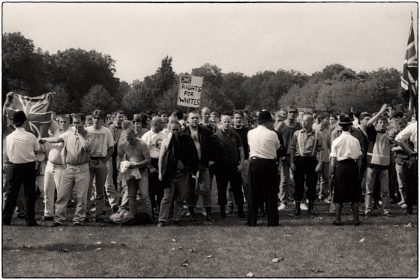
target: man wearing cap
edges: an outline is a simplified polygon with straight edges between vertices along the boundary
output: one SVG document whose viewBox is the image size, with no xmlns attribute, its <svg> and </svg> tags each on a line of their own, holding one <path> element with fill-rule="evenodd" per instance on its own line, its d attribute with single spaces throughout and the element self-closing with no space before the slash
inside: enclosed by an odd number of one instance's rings
<svg viewBox="0 0 420 280">
<path fill-rule="evenodd" d="M 278 181 L 278 169 L 276 161 L 277 155 L 277 150 L 281 147 L 278 135 L 273 129 L 273 120 L 269 111 L 263 111 L 259 114 L 258 121 L 259 125 L 255 128 L 249 131 L 247 136 L 250 149 L 249 177 L 251 189 L 248 204 L 248 226 L 256 226 L 257 222 L 258 207 L 265 204 L 267 212 L 268 226 L 277 226 L 279 223 L 279 219 L 277 207 Z"/>
<path fill-rule="evenodd" d="M 307 199 L 309 200 L 308 211 L 309 214 L 315 214 L 314 209 L 314 203 L 316 196 L 317 173 L 322 169 L 322 162 L 319 151 L 322 151 L 322 138 L 318 132 L 312 129 L 313 121 L 313 116 L 309 113 L 305 113 L 302 118 L 303 128 L 294 133 L 290 148 L 291 169 L 294 173 L 295 187 L 295 192 L 294 196 L 295 202 L 295 215 L 300 215 L 300 204 L 303 198 L 305 181 L 307 188 Z"/>
<path fill-rule="evenodd" d="M 69 130 L 57 137 L 42 138 L 40 142 L 57 143 L 63 143 L 64 158 L 63 163 L 65 168 L 62 172 L 61 178 L 57 192 L 57 200 L 55 206 L 55 213 L 53 226 L 60 226 L 66 218 L 66 213 L 67 205 L 72 195 L 74 189 L 77 194 L 77 205 L 73 220 L 73 224 L 77 226 L 81 225 L 85 222 L 87 207 L 86 209 L 89 184 L 89 154 L 91 147 L 91 142 L 88 133 L 84 127 L 85 115 L 81 113 L 76 114 L 72 114 L 74 128 Z"/>
<path fill-rule="evenodd" d="M 111 131 L 103 125 L 103 112 L 100 110 L 94 110 L 92 114 L 94 124 L 86 129 L 87 130 L 92 141 L 91 151 L 89 160 L 90 178 L 90 185 L 88 193 L 88 198 L 90 198 L 93 185 L 93 181 L 95 178 L 95 184 L 96 194 L 95 199 L 96 211 L 96 222 L 106 222 L 107 220 L 104 216 L 105 213 L 104 208 L 104 196 L 105 184 L 108 172 L 107 165 L 107 161 L 110 160 L 114 150 L 114 140 Z M 115 189 L 107 188 L 107 196 L 111 203 L 115 199 Z M 88 199 L 88 211 L 91 211 L 89 206 L 90 202 Z"/>
<path fill-rule="evenodd" d="M 27 119 L 25 113 L 22 111 L 16 111 L 13 116 L 13 123 L 16 128 L 13 132 L 6 137 L 6 158 L 11 164 L 11 176 L 9 180 L 9 188 L 6 193 L 6 199 L 3 214 L 3 225 L 10 225 L 17 200 L 18 194 L 23 183 L 25 197 L 25 217 L 27 226 L 38 226 L 35 217 L 36 188 L 35 179 L 36 181 L 35 163 L 35 154 L 39 149 L 39 145 L 35 135 L 25 130 L 25 126 Z"/>
<path fill-rule="evenodd" d="M 339 124 L 342 129 L 342 134 L 333 141 L 331 149 L 331 162 L 330 166 L 331 170 L 331 174 L 335 174 L 335 179 L 333 201 L 335 204 L 335 217 L 334 225 L 341 225 L 341 215 L 343 203 L 351 202 L 355 226 L 360 224 L 358 216 L 358 204 L 362 199 L 361 184 L 360 186 L 359 172 L 358 161 L 360 162 L 362 155 L 360 144 L 358 140 L 350 134 L 349 129 L 353 124 L 351 120 L 348 116 L 340 118 Z"/>
</svg>

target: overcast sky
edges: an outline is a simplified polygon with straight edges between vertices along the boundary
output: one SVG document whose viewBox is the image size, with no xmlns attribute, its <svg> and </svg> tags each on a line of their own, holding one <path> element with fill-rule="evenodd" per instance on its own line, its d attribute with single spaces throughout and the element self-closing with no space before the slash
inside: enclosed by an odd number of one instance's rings
<svg viewBox="0 0 420 280">
<path fill-rule="evenodd" d="M 116 76 L 128 82 L 153 74 L 160 65 L 161 59 L 168 55 L 173 58 L 174 72 L 187 72 L 206 63 L 215 64 L 225 72 L 241 72 L 247 75 L 266 70 L 292 69 L 311 74 L 333 63 L 340 63 L 357 71 L 392 67 L 402 70 L 410 23 L 410 15 L 412 11 L 417 28 L 417 3 L 308 3 L 232 4 L 210 3 L 201 4 L 93 3 L 3 3 L 3 32 L 21 32 L 25 37 L 33 40 L 36 46 L 53 53 L 70 48 L 92 49 L 110 55 L 116 62 Z"/>
</svg>

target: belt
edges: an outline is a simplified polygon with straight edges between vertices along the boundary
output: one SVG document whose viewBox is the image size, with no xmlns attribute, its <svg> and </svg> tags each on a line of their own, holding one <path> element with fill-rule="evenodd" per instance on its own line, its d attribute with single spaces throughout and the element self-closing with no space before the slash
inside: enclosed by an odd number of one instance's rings
<svg viewBox="0 0 420 280">
<path fill-rule="evenodd" d="M 9 163 L 13 166 L 23 166 L 28 165 L 35 164 L 35 160 L 34 162 L 22 163 L 15 163 L 11 162 Z"/>
<path fill-rule="evenodd" d="M 64 164 L 57 164 L 51 161 L 47 161 L 50 163 L 54 165 L 62 166 Z"/>
<path fill-rule="evenodd" d="M 259 157 L 254 156 L 249 159 L 254 160 L 264 160 L 275 161 L 276 159 L 261 158 Z"/>
</svg>

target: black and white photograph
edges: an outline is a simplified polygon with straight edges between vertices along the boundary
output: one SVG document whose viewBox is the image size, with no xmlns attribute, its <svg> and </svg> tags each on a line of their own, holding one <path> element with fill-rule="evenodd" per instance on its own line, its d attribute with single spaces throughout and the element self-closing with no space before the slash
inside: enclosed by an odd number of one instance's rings
<svg viewBox="0 0 420 280">
<path fill-rule="evenodd" d="M 1 278 L 419 278 L 417 121 L 418 115 L 418 2 L 136 2 L 2 1 L 2 177 Z"/>
</svg>

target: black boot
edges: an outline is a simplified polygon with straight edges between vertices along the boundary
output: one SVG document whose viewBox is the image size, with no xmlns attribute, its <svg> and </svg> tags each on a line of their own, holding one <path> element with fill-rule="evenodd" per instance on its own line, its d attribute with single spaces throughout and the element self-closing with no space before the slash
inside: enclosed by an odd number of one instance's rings
<svg viewBox="0 0 420 280">
<path fill-rule="evenodd" d="M 313 215 L 317 215 L 317 214 L 314 210 L 314 203 L 313 199 L 312 201 L 310 200 L 308 204 L 308 214 Z"/>
<path fill-rule="evenodd" d="M 300 205 L 300 201 L 295 201 L 295 206 L 294 215 L 297 216 L 301 215 Z"/>
<path fill-rule="evenodd" d="M 222 218 L 226 218 L 225 206 L 220 206 L 220 214 Z"/>
<path fill-rule="evenodd" d="M 214 222 L 214 218 L 212 216 L 211 211 L 211 207 L 206 207 L 205 209 L 206 211 L 207 221 Z"/>
<path fill-rule="evenodd" d="M 196 221 L 196 218 L 194 206 L 188 206 L 189 211 L 191 220 L 194 221 Z"/>
<path fill-rule="evenodd" d="M 245 218 L 245 214 L 243 209 L 243 205 L 238 205 L 238 217 L 241 218 Z"/>
</svg>

